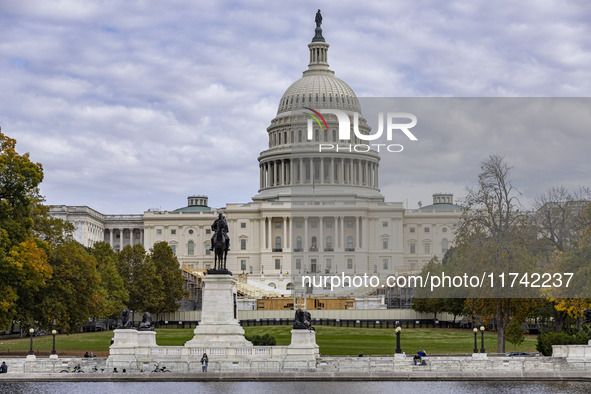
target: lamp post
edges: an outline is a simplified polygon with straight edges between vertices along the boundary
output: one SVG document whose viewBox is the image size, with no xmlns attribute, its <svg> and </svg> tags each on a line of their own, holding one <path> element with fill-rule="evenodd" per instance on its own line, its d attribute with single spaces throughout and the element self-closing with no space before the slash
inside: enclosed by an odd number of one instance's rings
<svg viewBox="0 0 591 394">
<path fill-rule="evenodd" d="M 481 346 L 480 353 L 485 353 L 484 342 L 484 334 L 485 328 L 484 326 L 480 326 L 481 336 Z"/>
<path fill-rule="evenodd" d="M 478 353 L 477 338 L 478 329 L 475 327 L 473 328 L 474 336 L 474 353 Z"/>
<path fill-rule="evenodd" d="M 30 349 L 28 354 L 30 355 L 34 355 L 33 346 L 33 339 L 34 329 L 32 328 L 29 329 L 30 337 Z"/>
<path fill-rule="evenodd" d="M 51 355 L 52 353 L 52 355 L 56 355 L 55 343 L 55 339 L 57 332 L 54 328 L 51 333 L 53 337 L 53 347 Z"/>
<path fill-rule="evenodd" d="M 398 354 L 402 353 L 402 351 L 400 341 L 401 327 L 399 326 L 394 330 L 396 331 L 397 343 L 396 351 L 394 351 Z"/>
</svg>

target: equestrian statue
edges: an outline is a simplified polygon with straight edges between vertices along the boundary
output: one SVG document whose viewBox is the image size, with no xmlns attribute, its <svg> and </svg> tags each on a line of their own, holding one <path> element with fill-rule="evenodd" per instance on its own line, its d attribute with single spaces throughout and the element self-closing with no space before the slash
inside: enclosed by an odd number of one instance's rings
<svg viewBox="0 0 591 394">
<path fill-rule="evenodd" d="M 226 267 L 226 259 L 230 244 L 230 239 L 228 235 L 228 226 L 226 220 L 220 212 L 217 220 L 215 220 L 211 227 L 213 234 L 211 241 L 212 248 L 214 252 L 214 270 L 210 273 L 230 273 Z"/>
</svg>

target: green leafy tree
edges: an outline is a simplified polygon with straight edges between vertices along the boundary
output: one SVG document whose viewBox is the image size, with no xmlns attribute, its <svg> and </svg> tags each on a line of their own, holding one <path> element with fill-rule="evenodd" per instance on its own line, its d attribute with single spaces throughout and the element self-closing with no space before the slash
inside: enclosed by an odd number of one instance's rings
<svg viewBox="0 0 591 394">
<path fill-rule="evenodd" d="M 66 332 L 73 332 L 78 330 L 84 322 L 97 315 L 97 311 L 103 310 L 101 296 L 100 277 L 96 269 L 96 261 L 85 249 L 82 245 L 74 241 L 70 241 L 56 246 L 50 253 L 50 263 L 53 271 L 53 275 L 43 292 L 39 295 L 36 303 L 37 309 L 37 320 L 42 327 L 49 328 L 55 323 L 58 330 Z"/>
<path fill-rule="evenodd" d="M 117 254 L 112 250 L 111 246 L 104 242 L 98 242 L 93 245 L 90 251 L 96 260 L 97 264 L 97 271 L 100 277 L 100 281 L 102 305 L 104 309 L 101 314 L 95 317 L 116 317 L 120 311 L 124 309 L 129 299 L 129 294 L 125 287 L 124 282 L 117 269 Z"/>
<path fill-rule="evenodd" d="M 158 272 L 153 259 L 148 256 L 142 245 L 137 244 L 132 247 L 128 245 L 121 250 L 118 255 L 118 271 L 124 283 L 126 289 L 129 293 L 129 300 L 127 305 L 132 311 L 142 313 L 146 311 L 153 313 L 157 313 L 161 308 L 164 302 L 163 285 L 162 279 Z"/>
<path fill-rule="evenodd" d="M 512 319 L 507 326 L 506 333 L 506 338 L 510 343 L 514 345 L 515 348 L 523 342 L 525 338 L 524 334 L 525 330 L 524 330 L 520 321 L 516 319 Z"/>
<path fill-rule="evenodd" d="M 166 242 L 157 242 L 151 250 L 149 257 L 154 265 L 162 283 L 161 294 L 162 292 L 161 303 L 156 313 L 175 312 L 180 307 L 179 301 L 189 293 L 184 290 L 184 281 L 178 260 L 174 255 L 172 250 Z"/>
</svg>

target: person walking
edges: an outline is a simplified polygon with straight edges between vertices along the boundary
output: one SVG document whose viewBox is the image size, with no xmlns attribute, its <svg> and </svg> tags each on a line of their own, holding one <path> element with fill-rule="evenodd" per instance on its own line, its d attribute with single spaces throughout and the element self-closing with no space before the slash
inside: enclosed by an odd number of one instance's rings
<svg viewBox="0 0 591 394">
<path fill-rule="evenodd" d="M 206 353 L 204 353 L 201 359 L 202 371 L 203 372 L 207 372 L 208 361 L 208 357 Z"/>
</svg>

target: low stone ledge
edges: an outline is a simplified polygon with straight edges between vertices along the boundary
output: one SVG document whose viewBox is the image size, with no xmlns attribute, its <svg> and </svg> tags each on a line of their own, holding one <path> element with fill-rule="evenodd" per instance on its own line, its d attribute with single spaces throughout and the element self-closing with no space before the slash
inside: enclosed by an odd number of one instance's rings
<svg viewBox="0 0 591 394">
<path fill-rule="evenodd" d="M 129 373 L 61 374 L 57 373 L 47 374 L 29 374 L 11 373 L 0 376 L 0 382 L 6 381 L 13 382 L 126 382 L 175 381 L 179 382 L 196 381 L 302 381 L 359 381 L 576 381 L 591 382 L 591 376 L 587 373 L 565 372 L 557 372 L 552 374 L 505 372 L 501 373 L 490 371 L 468 372 L 455 372 L 425 371 L 421 372 L 358 373 L 350 372 L 283 372 L 277 373 L 271 372 L 249 373 L 240 372 L 196 373 Z"/>
</svg>

